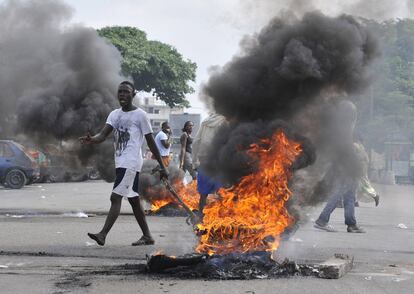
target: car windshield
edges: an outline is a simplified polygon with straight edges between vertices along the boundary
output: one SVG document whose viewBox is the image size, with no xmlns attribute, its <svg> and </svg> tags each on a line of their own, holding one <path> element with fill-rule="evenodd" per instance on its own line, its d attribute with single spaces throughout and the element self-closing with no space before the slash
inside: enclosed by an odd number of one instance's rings
<svg viewBox="0 0 414 294">
<path fill-rule="evenodd" d="M 13 144 L 17 146 L 21 151 L 26 152 L 26 148 L 22 145 L 16 142 L 13 142 Z"/>
</svg>

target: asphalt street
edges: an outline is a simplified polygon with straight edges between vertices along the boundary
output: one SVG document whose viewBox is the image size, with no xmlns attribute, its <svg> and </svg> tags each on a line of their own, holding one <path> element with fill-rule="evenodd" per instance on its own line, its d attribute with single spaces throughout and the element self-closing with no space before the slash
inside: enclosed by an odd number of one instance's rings
<svg viewBox="0 0 414 294">
<path fill-rule="evenodd" d="M 308 220 L 290 240 L 282 244 L 277 254 L 295 261 L 309 261 L 316 262 L 326 260 L 335 253 L 345 253 L 355 256 L 355 267 L 346 276 L 338 280 L 299 277 L 242 281 L 182 280 L 147 276 L 134 272 L 134 266 L 146 263 L 146 256 L 160 250 L 171 255 L 179 255 L 192 252 L 197 240 L 183 217 L 148 216 L 148 221 L 156 242 L 153 246 L 135 247 L 129 245 L 140 236 L 140 230 L 133 217 L 127 201 L 123 202 L 122 214 L 108 236 L 106 246 L 100 247 L 87 237 L 86 232 L 98 232 L 104 221 L 109 205 L 109 193 L 112 185 L 99 181 L 92 182 L 44 184 L 27 186 L 20 190 L 8 190 L 0 187 L 0 293 L 237 293 L 413 293 L 414 283 L 414 187 L 408 185 L 376 186 L 381 196 L 380 207 L 374 207 L 373 203 L 362 204 L 357 210 L 357 218 L 360 225 L 366 229 L 367 234 L 348 234 L 343 223 L 343 209 L 336 209 L 332 216 L 331 224 L 339 230 L 335 233 L 322 232 L 312 227 L 312 221 L 316 218 L 322 207 L 315 207 L 308 212 Z"/>
</svg>

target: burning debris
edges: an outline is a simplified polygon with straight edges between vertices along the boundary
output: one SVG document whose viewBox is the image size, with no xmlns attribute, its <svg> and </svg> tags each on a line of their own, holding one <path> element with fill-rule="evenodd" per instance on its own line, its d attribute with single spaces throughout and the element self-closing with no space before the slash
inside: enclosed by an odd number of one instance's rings
<svg viewBox="0 0 414 294">
<path fill-rule="evenodd" d="M 227 254 L 235 252 L 271 251 L 277 249 L 280 235 L 293 221 L 284 205 L 291 195 L 288 184 L 292 171 L 292 165 L 302 151 L 300 143 L 289 139 L 282 130 L 278 130 L 269 139 L 265 138 L 258 144 L 252 144 L 247 152 L 253 161 L 257 161 L 257 171 L 242 178 L 238 184 L 226 189 L 220 188 L 219 192 L 223 199 L 205 206 L 203 222 L 197 227 L 203 234 L 196 251 L 210 254 Z"/>
<path fill-rule="evenodd" d="M 157 172 L 157 163 L 153 160 L 145 160 L 141 171 L 139 187 L 139 192 L 147 202 L 151 204 L 151 213 L 158 213 L 162 214 L 163 212 L 167 215 L 181 215 L 180 210 L 182 211 L 183 209 L 179 202 L 168 189 L 169 184 L 171 187 L 188 208 L 193 211 L 198 209 L 198 204 L 199 198 L 197 190 L 197 182 L 193 181 L 185 186 L 183 181 L 184 177 L 184 172 L 171 164 L 168 168 L 169 176 L 169 182 L 167 186 L 164 182 L 160 182 L 158 173 Z"/>
<path fill-rule="evenodd" d="M 270 252 L 254 252 L 247 254 L 233 253 L 222 256 L 218 255 L 197 254 L 187 255 L 179 257 L 169 256 L 162 254 L 147 256 L 147 272 L 155 274 L 162 274 L 178 278 L 194 278 L 213 279 L 228 280 L 239 279 L 243 280 L 250 279 L 259 279 L 276 278 L 294 276 L 311 276 L 329 279 L 338 279 L 345 275 L 353 266 L 353 257 L 341 254 L 335 254 L 335 256 L 322 263 L 297 263 L 286 259 L 281 262 L 277 262 L 271 258 Z"/>
<path fill-rule="evenodd" d="M 297 186 L 297 181 L 307 182 L 294 192 L 302 191 L 307 197 L 291 197 L 282 204 L 296 220 L 290 217 L 281 221 L 287 225 L 294 223 L 302 214 L 303 207 L 323 201 L 313 191 L 320 175 L 326 173 L 326 153 L 337 154 L 333 150 L 336 146 L 325 146 L 334 142 L 321 139 L 327 132 L 329 125 L 320 120 L 331 107 L 348 96 L 366 89 L 371 79 L 370 66 L 379 54 L 376 38 L 367 29 L 351 16 L 328 17 L 318 12 L 311 12 L 298 19 L 291 15 L 273 19 L 258 34 L 245 38 L 242 43 L 241 53 L 237 55 L 226 65 L 214 71 L 204 89 L 203 93 L 208 105 L 212 105 L 216 112 L 226 117 L 230 123 L 220 129 L 212 142 L 205 169 L 209 176 L 214 177 L 228 186 L 236 186 L 244 179 L 262 171 L 260 164 L 249 156 L 248 150 L 252 144 L 258 144 L 264 139 L 270 139 L 281 124 L 287 136 L 301 144 L 302 152 L 289 172 L 314 164 L 318 153 L 317 167 L 301 173 L 301 177 L 289 178 L 289 187 Z M 283 185 L 275 189 L 283 189 Z"/>
</svg>

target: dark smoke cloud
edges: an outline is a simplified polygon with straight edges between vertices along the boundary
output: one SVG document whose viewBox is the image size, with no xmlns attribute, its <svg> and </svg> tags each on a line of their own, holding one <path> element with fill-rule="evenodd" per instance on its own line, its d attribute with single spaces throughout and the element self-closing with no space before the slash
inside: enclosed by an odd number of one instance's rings
<svg viewBox="0 0 414 294">
<path fill-rule="evenodd" d="M 140 174 L 139 189 L 139 193 L 148 203 L 152 203 L 154 200 L 169 199 L 173 199 L 169 192 L 166 189 L 164 185 L 160 180 L 159 173 L 153 173 L 153 169 L 157 167 L 158 163 L 154 160 L 145 160 Z M 169 182 L 172 183 L 182 182 L 184 177 L 184 172 L 176 166 L 171 165 L 168 167 L 169 177 Z M 194 197 L 198 197 L 195 194 Z"/>
<path fill-rule="evenodd" d="M 247 38 L 242 42 L 242 52 L 222 68 L 216 69 L 205 86 L 203 95 L 210 101 L 216 111 L 228 118 L 231 123 L 220 130 L 212 142 L 207 167 L 209 174 L 217 177 L 226 184 L 234 184 L 244 175 L 254 172 L 258 165 L 245 152 L 250 144 L 258 142 L 260 138 L 269 137 L 276 129 L 281 128 L 286 132 L 289 138 L 302 142 L 304 152 L 293 167 L 296 171 L 290 185 L 294 194 L 288 204 L 289 211 L 297 220 L 301 219 L 306 211 L 304 207 L 316 204 L 326 199 L 327 193 L 314 193 L 324 188 L 319 185 L 327 170 L 333 163 L 339 166 L 346 166 L 352 172 L 359 169 L 354 159 L 348 128 L 344 128 L 344 122 L 338 114 L 347 112 L 340 105 L 354 93 L 362 92 L 369 84 L 371 79 L 370 66 L 379 54 L 376 38 L 352 17 L 345 15 L 335 18 L 325 16 L 318 12 L 307 13 L 302 19 L 288 18 L 275 18 L 255 36 Z"/>
<path fill-rule="evenodd" d="M 45 0 L 19 1 L 6 1 L 0 8 L 0 26 L 2 30 L 0 37 L 0 112 L 3 131 L 12 137 L 17 132 L 24 133 L 39 145 L 65 140 L 75 139 L 89 131 L 96 132 L 102 127 L 109 112 L 117 106 L 115 96 L 117 84 L 123 79 L 120 75 L 120 64 L 121 56 L 114 46 L 110 45 L 103 39 L 99 37 L 94 29 L 68 24 L 73 10 L 61 1 Z"/>
<path fill-rule="evenodd" d="M 292 130 L 292 127 L 285 122 L 277 120 L 271 122 L 260 120 L 259 121 L 240 123 L 234 123 L 226 124 L 222 126 L 213 140 L 208 155 L 209 159 L 204 167 L 210 176 L 216 178 L 224 184 L 229 185 L 237 183 L 243 176 L 257 172 L 258 164 L 256 160 L 245 152 L 251 144 L 259 142 L 263 139 L 271 137 L 276 131 L 281 129 L 289 138 L 301 143 L 303 152 L 297 159 L 292 167 L 292 171 L 305 167 L 311 164 L 315 161 L 315 151 L 310 141 Z"/>
<path fill-rule="evenodd" d="M 367 67 L 378 54 L 376 41 L 367 30 L 362 27 L 350 16 L 343 16 L 336 18 L 331 18 L 315 12 L 306 14 L 302 20 L 286 22 L 278 18 L 273 19 L 259 34 L 250 40 L 250 45 L 241 56 L 237 56 L 220 70 L 211 76 L 204 90 L 207 96 L 212 97 L 215 110 L 227 117 L 243 121 L 278 118 L 289 119 L 297 112 L 312 101 L 328 88 L 333 88 L 338 92 L 354 93 L 365 88 L 369 82 L 370 75 Z"/>
</svg>

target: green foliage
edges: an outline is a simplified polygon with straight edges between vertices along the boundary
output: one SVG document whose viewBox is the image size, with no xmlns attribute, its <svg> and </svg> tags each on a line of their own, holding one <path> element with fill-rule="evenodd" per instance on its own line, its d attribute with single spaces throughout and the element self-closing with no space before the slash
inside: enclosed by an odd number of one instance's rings
<svg viewBox="0 0 414 294">
<path fill-rule="evenodd" d="M 374 71 L 376 75 L 375 80 L 372 86 L 372 91 L 365 95 L 370 96 L 372 92 L 372 105 L 369 96 L 362 99 L 359 106 L 360 112 L 358 124 L 358 128 L 369 145 L 378 151 L 383 151 L 383 143 L 398 133 L 400 137 L 404 137 L 412 141 L 414 140 L 414 29 L 414 20 L 406 19 L 379 23 L 372 21 L 364 20 L 365 24 L 372 32 L 378 36 L 382 50 L 382 56 L 375 66 Z"/>
<path fill-rule="evenodd" d="M 106 27 L 98 30 L 99 35 L 108 39 L 120 52 L 122 56 L 122 69 L 124 75 L 131 76 L 137 89 L 153 93 L 157 97 L 167 103 L 170 107 L 179 106 L 189 107 L 189 103 L 186 99 L 186 94 L 193 93 L 194 89 L 189 84 L 190 81 L 195 81 L 196 64 L 188 60 L 184 60 L 181 54 L 173 47 L 167 44 L 157 41 L 148 40 L 145 32 L 133 27 L 120 27 Z"/>
</svg>

